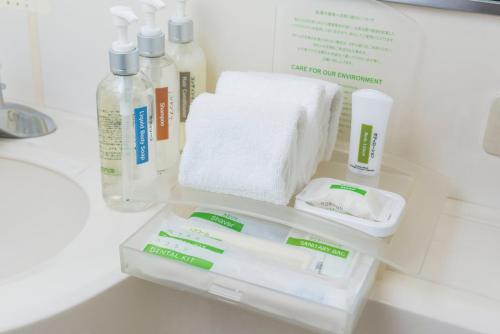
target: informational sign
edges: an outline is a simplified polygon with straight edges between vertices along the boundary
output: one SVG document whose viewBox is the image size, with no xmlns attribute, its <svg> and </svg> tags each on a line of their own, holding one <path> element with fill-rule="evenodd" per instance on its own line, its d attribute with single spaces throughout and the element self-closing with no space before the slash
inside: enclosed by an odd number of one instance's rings
<svg viewBox="0 0 500 334">
<path fill-rule="evenodd" d="M 276 14 L 275 43 L 273 66 L 273 71 L 302 75 L 327 80 L 341 84 L 344 88 L 344 103 L 339 130 L 339 141 L 348 141 L 351 116 L 351 93 L 358 88 L 371 88 L 383 91 L 394 98 L 395 105 L 391 123 L 402 131 L 393 131 L 392 135 L 404 133 L 401 127 L 403 113 L 411 112 L 413 103 L 412 94 L 414 90 L 420 62 L 420 50 L 422 46 L 422 33 L 415 22 L 393 8 L 379 2 L 370 0 L 304 0 L 302 1 L 282 1 L 278 6 Z"/>
</svg>

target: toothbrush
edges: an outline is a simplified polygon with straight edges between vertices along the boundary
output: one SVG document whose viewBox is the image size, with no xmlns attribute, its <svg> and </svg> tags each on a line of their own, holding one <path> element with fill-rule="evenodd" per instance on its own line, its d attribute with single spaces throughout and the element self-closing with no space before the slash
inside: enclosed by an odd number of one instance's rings
<svg viewBox="0 0 500 334">
<path fill-rule="evenodd" d="M 312 256 L 309 252 L 283 245 L 253 237 L 242 233 L 237 233 L 207 226 L 198 222 L 171 216 L 168 220 L 168 224 L 165 228 L 171 226 L 183 229 L 189 231 L 219 239 L 224 241 L 224 243 L 231 247 L 235 247 L 251 253 L 256 257 L 268 260 L 277 263 L 284 264 L 297 269 L 304 269 L 308 268 L 312 260 Z"/>
</svg>

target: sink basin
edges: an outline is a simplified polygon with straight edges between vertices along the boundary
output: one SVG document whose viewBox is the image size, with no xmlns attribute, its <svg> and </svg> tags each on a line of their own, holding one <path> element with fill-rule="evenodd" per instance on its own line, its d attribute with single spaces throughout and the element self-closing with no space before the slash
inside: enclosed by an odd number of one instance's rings
<svg viewBox="0 0 500 334">
<path fill-rule="evenodd" d="M 64 176 L 50 170 L 28 163 L 15 160 L 0 158 L 0 282 L 27 270 L 49 259 L 69 244 L 84 227 L 89 213 L 89 201 L 84 191 L 75 183 Z"/>
<path fill-rule="evenodd" d="M 94 119 L 40 107 L 42 112 L 51 116 L 58 125 L 58 131 L 46 136 L 28 139 L 0 139 L 0 333 L 30 333 L 27 327 L 34 325 L 33 333 L 66 333 L 65 326 L 54 329 L 42 329 L 37 324 L 50 319 L 57 319 L 71 309 L 75 309 L 128 278 L 120 270 L 119 245 L 157 213 L 161 206 L 154 206 L 142 212 L 125 214 L 111 210 L 105 205 L 101 193 L 97 127 Z M 89 327 L 82 325 L 76 332 Z M 96 332 L 114 332 L 100 329 Z M 69 332 L 75 332 L 72 326 Z M 107 316 L 109 312 L 100 313 Z"/>
</svg>

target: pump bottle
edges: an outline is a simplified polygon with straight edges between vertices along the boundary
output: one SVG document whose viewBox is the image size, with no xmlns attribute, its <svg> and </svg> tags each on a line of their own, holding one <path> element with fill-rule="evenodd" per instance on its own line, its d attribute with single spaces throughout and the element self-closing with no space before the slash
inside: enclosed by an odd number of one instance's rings
<svg viewBox="0 0 500 334">
<path fill-rule="evenodd" d="M 142 10 L 145 16 L 145 23 L 141 28 L 137 38 L 140 58 L 140 70 L 152 80 L 155 98 L 155 109 L 153 113 L 153 126 L 156 145 L 156 162 L 162 194 L 165 194 L 173 175 L 166 171 L 173 171 L 179 159 L 179 123 L 178 94 L 179 90 L 178 73 L 173 60 L 165 54 L 165 34 L 156 26 L 155 19 L 156 11 L 166 7 L 162 0 L 140 0 Z"/>
<path fill-rule="evenodd" d="M 188 116 L 190 104 L 195 97 L 206 91 L 206 59 L 203 51 L 193 40 L 193 20 L 186 16 L 186 0 L 177 0 L 176 13 L 168 22 L 168 39 L 167 52 L 175 62 L 179 73 L 179 86 L 180 132 L 180 147 L 183 148 L 185 140 L 185 122 Z"/>
<path fill-rule="evenodd" d="M 112 43 L 109 55 L 111 73 L 100 82 L 97 91 L 97 109 L 101 165 L 101 174 L 103 198 L 109 207 L 121 211 L 140 211 L 150 206 L 155 199 L 156 168 L 154 161 L 155 157 L 152 132 L 152 116 L 153 94 L 152 85 L 149 79 L 139 71 L 139 53 L 137 49 L 128 39 L 128 26 L 138 19 L 130 8 L 123 6 L 115 6 L 110 9 L 113 25 L 118 29 L 118 40 Z"/>
</svg>

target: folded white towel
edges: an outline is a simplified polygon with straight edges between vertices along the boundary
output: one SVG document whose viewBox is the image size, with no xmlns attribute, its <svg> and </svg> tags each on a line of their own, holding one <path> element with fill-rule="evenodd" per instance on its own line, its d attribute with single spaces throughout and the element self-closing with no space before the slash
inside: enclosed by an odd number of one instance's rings
<svg viewBox="0 0 500 334">
<path fill-rule="evenodd" d="M 189 116 L 186 123 L 186 144 L 180 161 L 179 182 L 182 185 L 204 190 L 252 198 L 282 205 L 287 204 L 292 196 L 298 189 L 297 181 L 294 176 L 298 173 L 298 140 L 304 130 L 305 122 L 305 111 L 302 106 L 289 102 L 277 102 L 266 100 L 206 94 L 199 95 L 191 104 Z"/>
<path fill-rule="evenodd" d="M 293 76 L 296 78 L 300 78 L 312 82 L 323 85 L 325 90 L 325 97 L 327 109 L 327 119 L 328 125 L 326 141 L 321 150 L 321 160 L 328 161 L 331 159 L 335 146 L 337 138 L 339 122 L 342 111 L 343 103 L 343 91 L 340 85 L 326 81 L 307 77 L 301 77 Z"/>
<path fill-rule="evenodd" d="M 284 76 L 254 72 L 234 72 L 228 71 L 221 74 L 217 83 L 216 94 L 222 96 L 232 96 L 247 99 L 251 99 L 265 103 L 273 101 L 277 103 L 292 103 L 304 106 L 305 110 L 305 128 L 303 137 L 298 141 L 300 156 L 297 177 L 297 183 L 304 187 L 313 175 L 323 154 L 321 144 L 325 142 L 328 130 L 328 124 L 325 105 L 325 91 L 324 84 L 303 80 L 291 80 L 289 76 Z"/>
<path fill-rule="evenodd" d="M 336 142 L 338 131 L 338 127 L 343 105 L 343 94 L 342 87 L 338 84 L 318 79 L 307 77 L 288 74 L 261 72 L 247 72 L 248 74 L 261 76 L 269 78 L 273 77 L 285 80 L 300 80 L 314 84 L 323 86 L 325 93 L 325 101 L 324 106 L 326 110 L 322 120 L 321 130 L 323 134 L 327 133 L 321 145 L 318 163 L 321 161 L 330 161 Z"/>
</svg>

